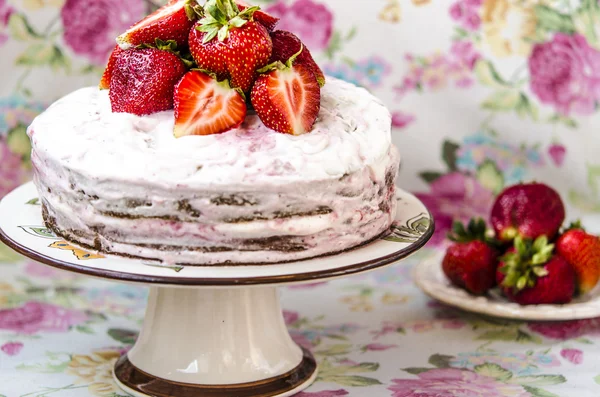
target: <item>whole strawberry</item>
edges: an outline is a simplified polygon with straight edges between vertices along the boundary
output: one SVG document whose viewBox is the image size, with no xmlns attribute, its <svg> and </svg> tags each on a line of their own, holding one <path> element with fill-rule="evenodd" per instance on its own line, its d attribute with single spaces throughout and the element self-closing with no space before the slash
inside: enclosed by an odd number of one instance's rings
<svg viewBox="0 0 600 397">
<path fill-rule="evenodd" d="M 576 222 L 566 231 L 559 237 L 556 243 L 556 250 L 573 268 L 577 277 L 577 284 L 579 293 L 584 294 L 592 290 L 598 282 L 600 277 L 600 239 L 596 236 L 587 233 L 581 226 L 580 222 Z"/>
<path fill-rule="evenodd" d="M 232 88 L 239 88 L 244 92 L 250 91 L 257 76 L 257 70 L 267 65 L 272 53 L 272 41 L 266 28 L 261 24 L 253 20 L 253 15 L 260 7 L 251 7 L 240 11 L 234 0 L 209 0 L 204 7 L 205 17 L 196 23 L 189 35 L 189 41 L 190 51 L 199 68 L 216 75 L 219 80 L 229 79 Z"/>
<path fill-rule="evenodd" d="M 323 72 L 315 62 L 310 52 L 297 36 L 292 33 L 281 30 L 271 32 L 271 37 L 273 44 L 273 50 L 270 62 L 271 63 L 279 61 L 283 63 L 287 62 L 292 56 L 302 49 L 299 55 L 295 58 L 294 65 L 300 64 L 306 66 L 312 70 L 316 77 L 318 82 L 321 87 L 325 85 L 325 76 Z"/>
<path fill-rule="evenodd" d="M 112 79 L 110 83 L 110 97 L 113 113 L 131 113 L 141 116 L 172 109 L 174 105 L 174 87 L 187 71 L 185 63 L 174 53 L 156 48 L 145 48 L 125 51 L 118 55 L 112 73 Z"/>
<path fill-rule="evenodd" d="M 498 197 L 492 209 L 491 222 L 498 239 L 505 242 L 511 242 L 515 237 L 520 236 L 525 239 L 535 239 L 544 235 L 551 240 L 557 235 L 565 218 L 565 209 L 563 201 L 557 192 L 549 186 L 539 183 L 515 185 L 504 190 Z"/>
<path fill-rule="evenodd" d="M 127 49 L 144 44 L 153 44 L 156 39 L 167 41 L 171 40 L 175 41 L 180 48 L 187 47 L 187 41 L 190 30 L 195 22 L 197 15 L 194 9 L 199 9 L 195 0 L 171 0 L 168 4 L 149 15 L 134 25 L 124 33 L 117 38 L 117 42 L 122 49 Z"/>
<path fill-rule="evenodd" d="M 481 295 L 485 293 L 496 285 L 496 272 L 499 254 L 486 237 L 486 225 L 483 219 L 471 220 L 467 228 L 460 222 L 454 222 L 453 231 L 448 237 L 455 242 L 448 248 L 442 263 L 442 268 L 445 274 L 453 284 L 474 294 Z"/>
<path fill-rule="evenodd" d="M 110 83 L 112 79 L 112 75 L 114 68 L 116 62 L 120 54 L 124 51 L 117 45 L 114 49 L 110 56 L 107 66 L 104 72 L 99 85 L 99 89 L 104 90 L 110 88 Z"/>
<path fill-rule="evenodd" d="M 572 267 L 562 256 L 554 253 L 554 245 L 549 243 L 545 235 L 537 238 L 534 242 L 517 237 L 514 241 L 514 247 L 501 258 L 501 262 L 498 268 L 497 279 L 505 296 L 509 299 L 522 305 L 547 304 L 565 304 L 571 301 L 575 293 L 576 277 Z"/>
<path fill-rule="evenodd" d="M 257 10 L 253 16 L 256 22 L 258 22 L 264 26 L 268 31 L 273 31 L 279 21 L 279 18 L 273 16 L 266 12 L 261 10 Z M 240 11 L 244 11 L 246 9 L 252 7 L 243 0 L 235 0 L 236 3 Z"/>
</svg>

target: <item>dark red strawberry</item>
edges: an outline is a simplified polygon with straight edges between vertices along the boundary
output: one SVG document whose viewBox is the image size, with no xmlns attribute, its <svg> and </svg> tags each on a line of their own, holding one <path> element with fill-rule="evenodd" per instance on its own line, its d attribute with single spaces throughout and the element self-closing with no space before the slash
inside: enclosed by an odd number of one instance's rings
<svg viewBox="0 0 600 397">
<path fill-rule="evenodd" d="M 261 74 L 256 81 L 251 93 L 251 102 L 254 109 L 261 120 L 267 127 L 279 132 L 295 135 L 301 135 L 311 131 L 319 113 L 321 96 L 319 85 L 313 72 L 307 67 L 303 65 L 293 65 L 296 54 L 285 65 L 280 62 L 272 64 L 261 70 Z"/>
<path fill-rule="evenodd" d="M 196 24 L 190 33 L 189 38 L 190 51 L 199 68 L 216 74 L 219 79 L 229 79 L 232 87 L 241 88 L 243 92 L 249 92 L 253 85 L 257 75 L 256 71 L 268 64 L 272 51 L 272 41 L 265 27 L 251 19 L 257 8 L 252 7 L 240 12 L 233 0 L 209 0 L 204 8 L 206 16 Z"/>
<path fill-rule="evenodd" d="M 533 240 L 545 234 L 551 240 L 557 235 L 565 218 L 565 208 L 560 196 L 555 190 L 545 184 L 537 183 L 515 185 L 504 190 L 498 197 L 492 209 L 491 222 L 497 237 L 502 241 L 509 242 L 518 236 Z"/>
<path fill-rule="evenodd" d="M 280 19 L 271 15 L 266 12 L 259 9 L 255 12 L 253 16 L 254 20 L 258 22 L 264 26 L 267 30 L 272 31 L 274 30 L 276 26 Z M 235 0 L 236 3 L 240 11 L 243 11 L 251 7 L 249 4 L 242 0 Z"/>
<path fill-rule="evenodd" d="M 192 135 L 204 135 L 219 134 L 240 126 L 246 118 L 247 108 L 243 94 L 237 89 L 232 89 L 227 81 L 218 82 L 215 77 L 199 71 L 191 71 L 185 75 L 175 88 L 175 126 L 174 133 L 176 137 Z"/>
<path fill-rule="evenodd" d="M 110 85 L 110 98 L 113 112 L 135 114 L 140 116 L 168 110 L 173 108 L 173 98 L 175 85 L 187 71 L 186 65 L 179 57 L 171 52 L 154 48 L 147 48 L 143 49 L 134 49 L 121 53 L 116 60 Z"/>
<path fill-rule="evenodd" d="M 570 264 L 561 256 L 554 253 L 554 245 L 549 243 L 545 235 L 537 238 L 534 242 L 517 237 L 514 241 L 514 246 L 501 258 L 501 262 L 498 268 L 497 280 L 504 294 L 511 300 L 522 305 L 547 304 L 560 304 L 569 303 L 574 296 L 576 284 L 576 275 Z"/>
<path fill-rule="evenodd" d="M 192 7 L 197 6 L 196 2 L 192 0 L 172 0 L 166 5 L 148 16 L 134 25 L 128 30 L 117 38 L 117 42 L 121 48 L 126 49 L 143 44 L 153 44 L 156 39 L 166 41 L 173 40 L 177 43 L 179 48 L 187 47 L 187 42 L 190 30 L 194 24 L 196 19 L 194 13 L 190 11 Z"/>
<path fill-rule="evenodd" d="M 556 246 L 557 253 L 567 260 L 574 270 L 577 276 L 578 291 L 583 294 L 592 290 L 597 284 L 600 278 L 600 239 L 596 236 L 587 233 L 581 226 L 580 222 L 576 222 L 557 239 Z"/>
<path fill-rule="evenodd" d="M 292 33 L 281 30 L 271 32 L 271 37 L 273 44 L 273 50 L 270 63 L 278 61 L 285 63 L 291 57 L 302 49 L 303 49 L 294 62 L 294 65 L 300 64 L 309 67 L 315 75 L 320 86 L 324 86 L 325 82 L 325 76 L 323 72 L 315 62 L 309 50 L 303 44 L 297 36 Z"/>
<path fill-rule="evenodd" d="M 486 237 L 486 225 L 483 219 L 471 220 L 467 228 L 460 222 L 454 222 L 453 231 L 448 236 L 454 243 L 448 248 L 442 263 L 442 269 L 450 281 L 455 285 L 477 295 L 484 294 L 496 285 L 495 277 L 499 253 Z"/>
<path fill-rule="evenodd" d="M 109 59 L 108 64 L 104 72 L 101 80 L 99 86 L 100 90 L 110 89 L 110 83 L 112 79 L 112 75 L 115 64 L 118 57 L 124 50 L 123 50 L 117 45 L 111 54 Z"/>
</svg>

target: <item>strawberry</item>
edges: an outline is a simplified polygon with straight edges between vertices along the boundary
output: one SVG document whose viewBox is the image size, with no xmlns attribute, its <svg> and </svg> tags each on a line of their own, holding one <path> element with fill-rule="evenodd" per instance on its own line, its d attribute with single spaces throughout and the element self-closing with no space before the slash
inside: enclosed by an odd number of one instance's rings
<svg viewBox="0 0 600 397">
<path fill-rule="evenodd" d="M 262 10 L 257 10 L 253 16 L 255 21 L 259 22 L 261 24 L 269 31 L 273 31 L 279 21 L 279 18 L 273 16 Z M 235 0 L 239 10 L 243 11 L 251 6 L 242 0 Z"/>
<path fill-rule="evenodd" d="M 312 129 L 320 110 L 320 101 L 321 97 L 320 88 L 314 73 L 305 65 L 293 65 L 295 58 L 300 52 L 291 57 L 285 65 L 279 61 L 258 71 L 262 73 L 258 78 L 251 92 L 251 102 L 254 109 L 261 120 L 267 127 L 279 132 L 295 135 L 301 135 L 308 132 Z"/>
<path fill-rule="evenodd" d="M 556 236 L 565 218 L 565 208 L 560 196 L 555 190 L 548 186 L 540 183 L 514 185 L 504 190 L 498 197 L 492 209 L 491 222 L 497 237 L 500 241 L 510 242 L 517 236 L 533 240 L 543 235 L 547 236 L 551 240 Z"/>
<path fill-rule="evenodd" d="M 504 294 L 511 300 L 522 305 L 541 304 L 562 304 L 571 302 L 575 292 L 576 277 L 572 267 L 562 256 L 554 253 L 555 245 L 549 244 L 546 236 L 540 236 L 535 241 L 522 239 L 519 235 L 514 241 L 514 246 L 501 258 L 501 262 L 498 268 L 497 280 Z"/>
<path fill-rule="evenodd" d="M 243 92 L 249 92 L 253 85 L 257 75 L 256 71 L 268 64 L 272 51 L 272 42 L 268 32 L 264 26 L 252 20 L 253 15 L 259 7 L 252 7 L 240 12 L 234 0 L 209 0 L 204 7 L 205 17 L 199 21 L 191 31 L 189 37 L 190 52 L 200 68 L 216 74 L 219 79 L 229 79 L 232 87 L 241 88 Z"/>
<path fill-rule="evenodd" d="M 145 48 L 125 51 L 118 55 L 113 69 L 109 95 L 113 112 L 120 113 L 132 113 L 140 116 L 168 110 L 173 108 L 173 98 L 175 85 L 183 76 L 187 70 L 185 63 L 174 53 L 156 48 Z"/>
<path fill-rule="evenodd" d="M 600 239 L 596 236 L 590 235 L 582 228 L 580 223 L 576 222 L 566 231 L 559 237 L 556 243 L 556 249 L 559 254 L 566 259 L 576 272 L 578 291 L 583 294 L 587 293 L 595 287 L 599 280 L 600 276 Z"/>
<path fill-rule="evenodd" d="M 293 65 L 301 64 L 306 66 L 312 70 L 315 75 L 320 86 L 324 86 L 325 82 L 325 76 L 323 72 L 315 62 L 310 52 L 297 36 L 292 33 L 285 31 L 279 30 L 271 33 L 271 37 L 273 44 L 273 52 L 269 63 L 277 62 L 275 61 L 285 62 L 302 48 L 303 49 L 296 59 Z"/>
<path fill-rule="evenodd" d="M 240 90 L 231 88 L 227 81 L 218 82 L 215 77 L 200 71 L 191 71 L 184 76 L 175 88 L 175 126 L 174 133 L 176 137 L 192 135 L 208 135 L 222 133 L 240 126 L 246 118 L 247 109 L 244 97 Z"/>
<path fill-rule="evenodd" d="M 112 75 L 115 64 L 118 57 L 124 50 L 123 50 L 117 45 L 111 54 L 109 59 L 108 64 L 104 72 L 101 80 L 99 85 L 99 89 L 104 90 L 110 88 L 110 83 L 112 79 Z"/>
<path fill-rule="evenodd" d="M 483 219 L 471 220 L 467 228 L 460 222 L 454 222 L 453 231 L 448 237 L 455 243 L 448 248 L 442 263 L 442 269 L 450 281 L 457 286 L 477 295 L 484 294 L 496 285 L 495 277 L 498 261 L 498 252 L 486 236 L 486 225 Z"/>
<path fill-rule="evenodd" d="M 122 49 L 126 49 L 143 44 L 153 44 L 157 38 L 164 41 L 173 40 L 178 44 L 179 48 L 183 48 L 187 46 L 187 41 L 190 30 L 195 23 L 196 15 L 195 10 L 199 8 L 194 0 L 171 0 L 168 4 L 151 14 L 134 25 L 128 30 L 117 38 L 117 42 Z"/>
</svg>

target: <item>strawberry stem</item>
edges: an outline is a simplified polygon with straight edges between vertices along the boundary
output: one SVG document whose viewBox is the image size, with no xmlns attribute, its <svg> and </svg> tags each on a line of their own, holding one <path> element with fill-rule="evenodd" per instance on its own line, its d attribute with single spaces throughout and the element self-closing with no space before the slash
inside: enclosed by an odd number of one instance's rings
<svg viewBox="0 0 600 397">
<path fill-rule="evenodd" d="M 517 236 L 514 241 L 515 252 L 510 252 L 506 254 L 500 259 L 505 265 L 498 270 L 506 276 L 502 282 L 502 286 L 512 288 L 516 294 L 526 288 L 535 286 L 536 279 L 547 276 L 548 272 L 544 266 L 552 257 L 555 248 L 554 244 L 549 244 L 547 236 L 541 236 L 534 241 L 526 240 L 519 236 Z"/>
<path fill-rule="evenodd" d="M 204 5 L 203 12 L 204 17 L 200 21 L 200 26 L 196 26 L 196 30 L 206 33 L 202 42 L 205 44 L 216 38 L 222 42 L 228 38 L 231 28 L 240 28 L 253 19 L 253 14 L 261 8 L 257 6 L 250 7 L 241 12 L 234 0 L 210 0 Z"/>
</svg>

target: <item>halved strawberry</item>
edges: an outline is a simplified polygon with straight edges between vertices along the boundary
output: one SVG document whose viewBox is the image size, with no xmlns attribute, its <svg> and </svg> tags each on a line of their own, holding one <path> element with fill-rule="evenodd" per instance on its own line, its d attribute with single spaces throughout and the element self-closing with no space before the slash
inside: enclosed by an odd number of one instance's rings
<svg viewBox="0 0 600 397">
<path fill-rule="evenodd" d="M 128 30 L 117 38 L 117 42 L 122 49 L 126 49 L 143 44 L 153 44 L 156 39 L 165 41 L 172 40 L 176 41 L 179 48 L 187 47 L 187 41 L 189 33 L 194 23 L 196 18 L 192 17 L 194 13 L 188 10 L 197 2 L 190 0 L 171 0 L 168 4 L 151 14 L 134 25 Z"/>
<path fill-rule="evenodd" d="M 175 87 L 175 123 L 174 134 L 177 138 L 190 135 L 209 135 L 222 133 L 240 126 L 245 119 L 247 111 L 245 100 L 239 90 L 231 88 L 227 80 L 218 82 L 215 77 L 200 71 L 189 71 Z"/>
<path fill-rule="evenodd" d="M 187 68 L 185 64 L 178 56 L 171 52 L 155 48 L 125 50 L 118 55 L 114 67 L 110 84 L 110 97 L 113 113 L 132 113 L 140 116 L 172 109 L 174 89 L 178 81 L 185 75 Z"/>
<path fill-rule="evenodd" d="M 280 62 L 268 66 L 259 72 L 265 72 L 258 77 L 251 93 L 251 102 L 261 121 L 269 128 L 284 133 L 299 135 L 309 132 L 312 128 L 320 110 L 320 87 L 314 74 L 306 65 L 292 65 L 297 54 L 290 59 L 286 65 Z"/>
<path fill-rule="evenodd" d="M 104 72 L 101 80 L 99 85 L 99 89 L 104 90 L 110 88 L 110 83 L 112 79 L 113 70 L 118 57 L 124 50 L 123 50 L 117 45 L 114 49 L 110 56 L 107 66 Z"/>
<path fill-rule="evenodd" d="M 261 24 L 270 31 L 273 31 L 280 19 L 271 15 L 264 11 L 258 9 L 253 16 L 255 21 L 259 22 Z M 236 3 L 240 11 L 243 11 L 252 6 L 242 0 L 235 0 Z"/>
<path fill-rule="evenodd" d="M 303 47 L 302 52 L 297 57 L 293 64 L 301 64 L 310 68 L 315 75 L 321 87 L 325 85 L 326 80 L 323 72 L 314 60 L 308 48 L 306 48 L 298 37 L 292 33 L 287 31 L 280 30 L 270 33 L 273 44 L 273 50 L 270 61 L 271 63 L 276 61 L 285 62 Z"/>
</svg>

